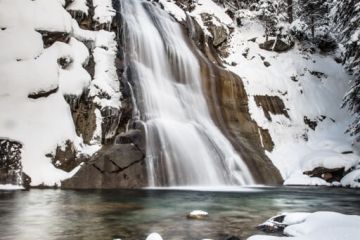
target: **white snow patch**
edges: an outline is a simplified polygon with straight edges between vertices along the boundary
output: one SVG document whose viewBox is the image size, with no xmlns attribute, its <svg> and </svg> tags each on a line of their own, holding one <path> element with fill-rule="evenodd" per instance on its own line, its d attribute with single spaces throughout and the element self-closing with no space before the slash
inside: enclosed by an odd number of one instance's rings
<svg viewBox="0 0 360 240">
<path fill-rule="evenodd" d="M 260 127 L 268 130 L 275 144 L 274 150 L 266 153 L 280 171 L 287 184 L 321 184 L 328 185 L 325 181 L 318 179 L 312 179 L 307 176 L 302 175 L 303 170 L 312 170 L 311 167 L 342 167 L 349 169 L 358 163 L 358 157 L 353 154 L 346 155 L 340 154 L 345 151 L 354 151 L 352 144 L 352 137 L 348 136 L 345 132 L 352 119 L 351 114 L 345 109 L 341 108 L 342 100 L 347 88 L 350 77 L 340 64 L 336 63 L 331 55 L 325 55 L 316 53 L 312 54 L 302 51 L 306 46 L 296 44 L 294 48 L 284 53 L 270 52 L 259 48 L 258 44 L 264 42 L 264 27 L 254 19 L 246 19 L 242 19 L 243 27 L 237 27 L 231 36 L 229 52 L 230 56 L 223 60 L 228 63 L 227 68 L 240 76 L 244 83 L 246 91 L 249 96 L 249 104 L 250 114 Z M 262 108 L 257 106 L 254 97 L 258 95 L 278 96 L 284 102 L 289 118 L 283 115 L 275 115 L 270 113 L 271 121 L 266 118 Z M 304 121 L 305 117 L 313 121 L 317 120 L 317 126 L 315 131 L 309 128 Z M 311 72 L 320 72 L 325 74 L 318 77 Z M 270 63 L 269 67 L 264 67 L 264 60 Z M 256 38 L 255 42 L 247 40 Z M 237 66 L 230 66 L 234 62 Z M 243 56 L 246 51 L 247 55 Z"/>
<path fill-rule="evenodd" d="M 88 8 L 87 4 L 87 0 L 75 0 L 68 5 L 66 9 L 70 11 L 79 11 L 86 15 L 88 15 L 89 6 Z"/>
<path fill-rule="evenodd" d="M 164 10 L 171 14 L 177 20 L 181 22 L 186 20 L 186 13 L 178 6 L 172 1 L 164 0 L 160 0 L 159 2 L 164 6 Z"/>
<path fill-rule="evenodd" d="M 23 190 L 24 188 L 24 187 L 19 185 L 5 184 L 0 184 L 0 191 L 3 190 Z"/>
<path fill-rule="evenodd" d="M 198 0 L 195 8 L 191 13 L 192 16 L 197 16 L 201 14 L 201 13 L 205 13 L 216 16 L 221 22 L 222 23 L 226 25 L 231 25 L 233 24 L 233 20 L 225 13 L 227 11 L 226 10 L 211 0 Z"/>
<path fill-rule="evenodd" d="M 360 168 L 349 173 L 343 177 L 341 181 L 341 185 L 346 186 L 352 187 L 355 188 L 360 188 Z"/>
<path fill-rule="evenodd" d="M 71 18 L 70 14 L 65 11 L 60 1 L 50 0 L 38 0 L 34 1 L 22 0 L 2 0 L 0 3 L 0 27 L 5 27 L 9 28 L 14 27 L 27 27 L 33 29 L 40 30 L 44 30 L 54 32 L 71 32 Z"/>
<path fill-rule="evenodd" d="M 109 24 L 111 23 L 113 18 L 116 14 L 116 13 L 112 6 L 112 0 L 93 0 L 94 12 L 94 14 L 93 19 L 99 23 L 102 24 Z"/>
<path fill-rule="evenodd" d="M 320 239 L 353 240 L 357 239 L 360 234 L 360 216 L 352 215 L 346 215 L 334 212 L 317 212 L 310 214 L 302 213 L 300 214 L 296 213 L 290 214 L 284 218 L 289 226 L 284 229 L 284 233 L 291 237 L 280 237 L 260 235 L 253 236 L 247 239 L 249 240 L 283 240 L 287 239 L 296 240 L 316 240 Z"/>
</svg>

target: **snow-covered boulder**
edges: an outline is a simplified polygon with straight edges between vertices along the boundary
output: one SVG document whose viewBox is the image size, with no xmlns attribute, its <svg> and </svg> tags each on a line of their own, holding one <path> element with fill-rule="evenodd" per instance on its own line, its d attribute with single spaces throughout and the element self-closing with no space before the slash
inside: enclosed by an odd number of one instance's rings
<svg viewBox="0 0 360 240">
<path fill-rule="evenodd" d="M 294 213 L 284 214 L 281 223 L 286 226 L 283 232 L 287 237 L 280 236 L 282 237 L 258 235 L 248 238 L 248 240 L 283 240 L 287 239 L 300 240 L 316 240 L 323 239 L 346 240 L 356 240 L 360 234 L 360 216 L 352 215 L 346 215 L 334 212 L 316 212 L 314 213 Z M 275 224 L 271 220 L 268 224 Z"/>
</svg>

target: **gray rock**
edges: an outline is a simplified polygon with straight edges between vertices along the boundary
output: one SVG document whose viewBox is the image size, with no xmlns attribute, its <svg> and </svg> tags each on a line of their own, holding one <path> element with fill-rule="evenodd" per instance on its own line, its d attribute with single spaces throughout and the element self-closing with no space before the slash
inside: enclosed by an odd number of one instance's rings
<svg viewBox="0 0 360 240">
<path fill-rule="evenodd" d="M 279 52 L 283 52 L 287 51 L 293 47 L 294 45 L 294 43 L 292 42 L 288 44 L 283 41 L 279 39 L 278 40 L 270 40 L 260 44 L 259 45 L 260 48 L 265 50 Z M 274 42 L 276 41 L 276 43 Z"/>
<path fill-rule="evenodd" d="M 65 189 L 105 189 L 128 188 L 138 188 L 147 186 L 147 174 L 145 160 L 145 155 L 142 149 L 145 148 L 140 144 L 144 142 L 143 137 L 138 135 L 139 134 L 135 129 L 127 136 L 123 135 L 117 138 L 118 140 L 117 144 L 106 145 L 89 161 L 82 166 L 78 173 L 70 179 L 63 181 L 61 187 Z M 132 143 L 132 139 L 140 145 Z"/>
</svg>

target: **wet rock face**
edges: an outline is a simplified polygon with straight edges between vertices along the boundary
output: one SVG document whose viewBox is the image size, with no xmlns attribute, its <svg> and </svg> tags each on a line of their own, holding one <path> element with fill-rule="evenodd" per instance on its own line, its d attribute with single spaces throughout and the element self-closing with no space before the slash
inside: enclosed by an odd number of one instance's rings
<svg viewBox="0 0 360 240">
<path fill-rule="evenodd" d="M 284 102 L 277 96 L 271 96 L 265 95 L 267 96 L 255 96 L 255 101 L 257 105 L 257 106 L 262 108 L 266 118 L 271 121 L 272 119 L 270 113 L 274 115 L 283 115 L 288 118 L 290 118 L 286 109 Z"/>
<path fill-rule="evenodd" d="M 205 25 L 213 36 L 213 40 L 212 41 L 214 46 L 217 47 L 219 46 L 227 40 L 229 33 L 228 29 L 224 26 L 220 24 L 215 24 L 213 23 L 214 21 L 219 22 L 219 21 L 216 17 L 206 13 L 202 13 L 201 16 L 202 19 Z"/>
<path fill-rule="evenodd" d="M 93 137 L 94 133 L 96 129 L 96 116 L 95 112 L 96 108 L 95 104 L 88 98 L 86 92 L 79 97 L 70 95 L 64 96 L 70 107 L 72 115 L 76 129 L 78 135 L 83 137 L 84 143 L 89 144 Z"/>
<path fill-rule="evenodd" d="M 106 141 L 112 139 L 115 135 L 117 131 L 119 125 L 122 112 L 120 109 L 118 109 L 111 107 L 106 107 L 102 109 L 101 108 L 102 122 L 102 132 L 103 136 L 102 137 L 103 141 Z"/>
<path fill-rule="evenodd" d="M 271 151 L 274 145 L 270 136 L 268 130 L 260 128 L 252 119 L 249 113 L 248 102 L 248 98 L 241 78 L 235 74 L 221 67 L 222 63 L 215 48 L 211 48 L 212 44 L 208 44 L 200 26 L 188 19 L 188 30 L 194 44 L 194 48 L 200 49 L 202 53 L 197 53 L 198 58 L 201 65 L 201 72 L 204 89 L 204 93 L 214 120 L 225 135 L 230 140 L 234 147 L 246 163 L 254 177 L 256 182 L 266 184 L 279 184 L 283 181 L 279 172 L 265 154 L 264 149 Z"/>
<path fill-rule="evenodd" d="M 18 142 L 5 139 L 0 139 L 0 184 L 5 184 L 22 185 L 28 187 L 31 181 L 31 180 L 27 175 L 22 172 L 21 156 L 21 152 L 22 144 Z"/>
</svg>

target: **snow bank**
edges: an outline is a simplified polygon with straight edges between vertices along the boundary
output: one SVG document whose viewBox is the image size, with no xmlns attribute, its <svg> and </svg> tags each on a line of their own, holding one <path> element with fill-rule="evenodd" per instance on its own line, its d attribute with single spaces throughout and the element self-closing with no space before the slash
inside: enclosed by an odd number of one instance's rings
<svg viewBox="0 0 360 240">
<path fill-rule="evenodd" d="M 66 9 L 70 11 L 77 11 L 81 12 L 86 15 L 88 15 L 89 6 L 88 8 L 87 4 L 87 0 L 75 0 L 68 5 Z"/>
<path fill-rule="evenodd" d="M 0 26 L 9 28 L 23 26 L 21 27 L 39 30 L 44 30 L 54 32 L 71 32 L 71 18 L 70 14 L 65 11 L 60 1 L 50 0 L 38 0 L 34 1 L 20 0 L 2 0 L 0 3 Z"/>
<path fill-rule="evenodd" d="M 214 2 L 211 0 L 198 0 L 195 8 L 191 13 L 192 16 L 197 16 L 201 14 L 201 13 L 205 13 L 216 16 L 221 22 L 222 23 L 226 25 L 233 25 L 233 21 L 225 12 L 226 10 L 218 5 Z"/>
<path fill-rule="evenodd" d="M 173 2 L 172 1 L 164 0 L 160 0 L 159 2 L 164 6 L 164 10 L 171 14 L 174 18 L 180 22 L 186 20 L 186 13 L 178 6 Z"/>
<path fill-rule="evenodd" d="M 7 62 L 17 60 L 26 60 L 33 59 L 41 54 L 43 50 L 43 44 L 41 36 L 38 32 L 33 31 L 33 29 L 26 28 L 19 26 L 20 27 L 6 29 L 4 30 L 0 30 L 0 43 L 1 49 L 0 60 L 0 64 L 3 62 Z M 17 46 L 15 47 L 6 47 L 8 46 Z M 26 41 L 23 40 L 26 39 Z"/>
<path fill-rule="evenodd" d="M 3 190 L 22 190 L 25 188 L 23 187 L 18 185 L 6 184 L 0 184 L 0 191 Z"/>
<path fill-rule="evenodd" d="M 355 188 L 360 188 L 360 168 L 349 173 L 342 178 L 341 183 L 343 186 L 347 186 Z"/>
<path fill-rule="evenodd" d="M 100 148 L 98 141 L 94 141 L 91 146 L 84 144 L 81 136 L 77 136 L 69 105 L 64 99 L 64 95 L 73 95 L 80 96 L 86 88 L 90 87 L 91 77 L 84 67 L 88 62 L 90 54 L 88 49 L 81 41 L 93 41 L 96 78 L 94 82 L 99 82 L 107 88 L 111 88 L 110 95 L 114 97 L 111 104 L 120 107 L 120 89 L 114 65 L 116 53 L 115 34 L 104 31 L 95 32 L 80 29 L 77 23 L 64 8 L 64 1 L 48 0 L 27 1 L 23 0 L 1 0 L 0 5 L 0 45 L 2 49 L 0 53 L 0 107 L 2 111 L 0 118 L 0 137 L 13 139 L 23 144 L 22 153 L 22 159 L 23 171 L 32 178 L 31 185 L 59 185 L 60 181 L 70 177 L 79 170 L 79 166 L 69 173 L 55 168 L 47 154 L 53 154 L 58 146 L 63 146 L 69 140 L 73 142 L 76 151 L 84 154 L 92 154 Z M 42 37 L 38 30 L 53 32 L 68 33 L 71 37 L 69 43 L 56 42 L 44 50 Z M 105 6 L 100 1 L 96 1 L 96 15 L 102 19 L 110 19 L 109 0 Z M 87 11 L 86 0 L 76 0 L 69 5 L 69 9 Z M 101 113 L 97 111 L 97 123 L 96 136 L 101 135 Z M 64 58 L 68 64 L 62 65 L 58 62 Z M 30 94 L 38 97 L 29 98 Z"/>
<path fill-rule="evenodd" d="M 275 145 L 274 151 L 266 153 L 280 171 L 287 184 L 328 184 L 320 179 L 312 179 L 301 174 L 305 171 L 311 170 L 316 167 L 342 167 L 348 169 L 358 164 L 358 157 L 353 154 L 343 155 L 342 151 L 354 151 L 351 138 L 345 132 L 352 118 L 349 112 L 341 107 L 343 97 L 350 79 L 341 65 L 335 62 L 332 56 L 315 53 L 312 54 L 304 50 L 309 46 L 296 44 L 294 48 L 284 53 L 271 52 L 260 49 L 258 44 L 266 41 L 263 36 L 264 30 L 263 25 L 255 20 L 243 20 L 243 26 L 236 28 L 231 37 L 229 52 L 230 56 L 223 60 L 228 64 L 227 68 L 237 74 L 242 78 L 249 97 L 249 105 L 251 116 L 261 128 L 268 129 Z M 272 120 L 267 119 L 261 107 L 257 106 L 254 96 L 276 96 L 284 101 L 289 118 L 283 115 L 274 115 L 270 113 Z M 318 122 L 315 131 L 305 123 L 305 118 Z M 269 68 L 264 65 L 265 61 L 269 63 Z M 314 72 L 324 73 L 318 76 Z M 248 39 L 256 38 L 255 42 Z"/>
<path fill-rule="evenodd" d="M 102 24 L 109 24 L 112 22 L 112 18 L 116 15 L 116 13 L 112 6 L 112 0 L 93 0 L 94 12 L 94 14 L 93 19 L 99 23 Z"/>
<path fill-rule="evenodd" d="M 83 67 L 88 61 L 89 56 L 89 52 L 85 45 L 81 42 L 75 39 L 76 38 L 71 38 L 69 43 L 70 44 L 66 45 L 67 49 L 63 49 L 62 52 L 63 57 L 70 57 L 71 64 L 68 68 L 59 70 L 60 78 L 59 77 L 60 85 L 60 89 L 63 94 L 75 95 L 78 96 L 82 94 L 83 90 L 87 88 L 90 85 L 91 77 L 87 71 Z"/>
<path fill-rule="evenodd" d="M 345 240 L 356 240 L 360 235 L 360 216 L 350 215 L 345 215 L 333 212 L 316 212 L 311 214 L 301 213 L 302 214 L 296 213 L 286 214 L 284 221 L 289 226 L 284 229 L 284 234 L 285 234 L 291 237 L 281 237 L 257 235 L 247 239 L 249 240 L 283 240 L 287 239 L 298 240 L 317 240 L 322 239 Z"/>
</svg>

